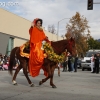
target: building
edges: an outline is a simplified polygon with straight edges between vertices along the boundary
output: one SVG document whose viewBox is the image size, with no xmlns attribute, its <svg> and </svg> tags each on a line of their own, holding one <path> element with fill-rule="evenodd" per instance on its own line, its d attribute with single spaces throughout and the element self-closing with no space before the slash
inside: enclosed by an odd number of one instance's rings
<svg viewBox="0 0 100 100">
<path fill-rule="evenodd" d="M 31 23 L 32 22 L 26 19 L 16 15 L 1 8 L 0 9 L 0 53 L 9 55 L 12 49 L 13 48 L 17 46 L 19 46 L 23 44 L 24 43 L 29 40 L 29 30 Z M 49 40 L 54 41 L 58 40 L 57 39 L 57 35 L 53 34 L 49 32 L 44 29 L 45 34 L 48 36 Z M 59 41 L 60 40 L 63 38 L 59 37 Z"/>
</svg>

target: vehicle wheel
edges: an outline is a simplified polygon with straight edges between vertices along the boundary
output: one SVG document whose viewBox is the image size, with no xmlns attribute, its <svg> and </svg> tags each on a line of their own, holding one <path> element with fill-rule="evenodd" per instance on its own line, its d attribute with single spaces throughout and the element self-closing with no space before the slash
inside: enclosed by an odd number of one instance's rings
<svg viewBox="0 0 100 100">
<path fill-rule="evenodd" d="M 84 71 L 84 68 L 82 68 L 82 71 Z"/>
<path fill-rule="evenodd" d="M 81 63 L 79 66 L 79 69 L 81 69 Z"/>
<path fill-rule="evenodd" d="M 77 66 L 78 70 L 80 66 L 78 64 Z"/>
</svg>

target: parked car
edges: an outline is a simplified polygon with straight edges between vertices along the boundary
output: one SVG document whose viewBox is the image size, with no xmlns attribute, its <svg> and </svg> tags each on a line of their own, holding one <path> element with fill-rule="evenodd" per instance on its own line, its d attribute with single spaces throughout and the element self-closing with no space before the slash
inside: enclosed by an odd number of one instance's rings
<svg viewBox="0 0 100 100">
<path fill-rule="evenodd" d="M 90 70 L 91 68 L 91 59 L 90 59 L 93 53 L 94 54 L 100 53 L 100 50 L 89 50 L 86 54 L 86 55 L 82 61 L 81 64 L 82 68 L 82 72 L 83 71 L 86 69 Z"/>
<path fill-rule="evenodd" d="M 77 63 L 77 68 L 81 68 L 81 59 L 79 57 Z"/>
</svg>

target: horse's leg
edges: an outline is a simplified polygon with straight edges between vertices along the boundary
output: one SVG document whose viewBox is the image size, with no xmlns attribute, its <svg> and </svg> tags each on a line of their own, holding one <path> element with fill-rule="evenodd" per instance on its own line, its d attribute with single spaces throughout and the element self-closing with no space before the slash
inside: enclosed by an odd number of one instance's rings
<svg viewBox="0 0 100 100">
<path fill-rule="evenodd" d="M 15 71 L 12 81 L 13 86 L 14 85 L 17 85 L 16 79 L 17 75 L 22 67 L 21 66 L 20 64 Z"/>
<path fill-rule="evenodd" d="M 58 75 L 60 78 L 60 67 L 58 67 Z"/>
<path fill-rule="evenodd" d="M 53 88 L 58 88 L 54 85 L 53 81 L 53 78 L 55 67 L 56 66 L 52 66 L 51 71 L 50 84 L 52 87 Z"/>
<path fill-rule="evenodd" d="M 31 82 L 31 81 L 28 75 L 27 68 L 27 62 L 25 61 L 22 63 L 23 67 L 23 72 L 31 88 L 32 87 L 35 85 Z"/>
<path fill-rule="evenodd" d="M 50 66 L 49 65 L 45 67 L 49 68 L 47 69 L 46 70 L 48 74 L 48 76 L 46 78 L 42 79 L 43 80 L 39 82 L 39 85 L 41 85 L 48 80 L 51 76 Z"/>
<path fill-rule="evenodd" d="M 41 85 L 45 82 L 50 78 L 49 74 L 46 78 L 42 79 L 43 80 L 39 82 L 39 85 Z"/>
</svg>

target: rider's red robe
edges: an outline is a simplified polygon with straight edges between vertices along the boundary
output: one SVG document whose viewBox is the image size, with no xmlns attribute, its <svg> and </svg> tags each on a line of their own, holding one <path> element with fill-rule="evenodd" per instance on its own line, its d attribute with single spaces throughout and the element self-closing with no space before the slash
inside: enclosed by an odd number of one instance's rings
<svg viewBox="0 0 100 100">
<path fill-rule="evenodd" d="M 45 38 L 46 40 L 46 37 L 42 29 L 36 28 L 38 27 L 32 27 L 34 28 L 31 27 L 29 31 L 30 35 L 30 50 L 29 65 L 29 69 L 30 75 L 34 77 L 39 75 L 40 70 L 42 67 L 44 58 L 44 54 L 42 48 L 41 50 L 42 42 Z"/>
</svg>

